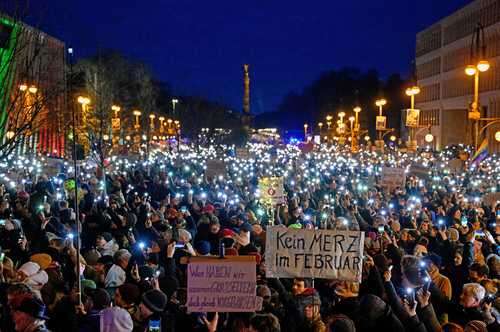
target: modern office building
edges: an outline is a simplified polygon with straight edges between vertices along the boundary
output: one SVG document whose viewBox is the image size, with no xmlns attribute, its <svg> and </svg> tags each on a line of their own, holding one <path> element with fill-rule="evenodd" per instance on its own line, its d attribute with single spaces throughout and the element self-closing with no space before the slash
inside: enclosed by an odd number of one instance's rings
<svg viewBox="0 0 500 332">
<path fill-rule="evenodd" d="M 436 139 L 434 143 L 437 148 L 442 148 L 447 145 L 467 142 L 471 142 L 469 130 L 471 124 L 467 117 L 468 108 L 473 98 L 474 78 L 466 75 L 464 71 L 471 60 L 470 53 L 474 32 L 479 22 L 484 28 L 484 39 L 486 47 L 486 57 L 492 67 L 486 72 L 480 73 L 479 98 L 482 111 L 482 117 L 500 117 L 500 0 L 475 0 L 461 9 L 437 22 L 417 34 L 416 41 L 416 68 L 417 84 L 422 91 L 416 97 L 416 108 L 421 110 L 419 124 L 423 126 L 430 126 L 432 132 Z M 484 131 L 489 140 L 489 147 L 491 152 L 500 152 L 500 143 L 496 141 L 494 136 L 496 131 L 500 130 L 500 124 L 494 124 Z M 424 137 L 429 131 L 425 129 L 421 129 L 417 135 L 418 144 L 424 144 Z"/>
<path fill-rule="evenodd" d="M 65 136 L 69 119 L 66 112 L 65 53 L 65 44 L 57 39 L 20 21 L 7 16 L 0 14 L 0 141 L 4 142 L 9 137 L 18 136 L 16 145 L 18 153 L 37 153 L 50 154 L 54 156 L 63 156 L 65 149 Z"/>
</svg>

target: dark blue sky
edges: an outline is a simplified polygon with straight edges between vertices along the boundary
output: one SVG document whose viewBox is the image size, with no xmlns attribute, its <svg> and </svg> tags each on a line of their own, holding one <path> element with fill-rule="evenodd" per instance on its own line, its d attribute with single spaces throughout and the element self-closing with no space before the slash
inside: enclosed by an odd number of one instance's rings
<svg viewBox="0 0 500 332">
<path fill-rule="evenodd" d="M 344 66 L 357 66 L 363 69 L 375 68 L 384 76 L 394 72 L 407 73 L 414 53 L 415 33 L 471 1 L 467 0 L 422 0 L 418 1 L 400 0 L 369 1 L 355 0 L 340 1 L 334 0 L 140 0 L 51 0 L 46 2 L 50 7 L 42 9 L 41 28 L 75 47 L 76 54 L 80 56 L 92 55 L 98 47 L 117 49 L 148 64 L 159 79 L 170 82 L 177 94 L 200 94 L 225 103 L 236 110 L 241 110 L 242 82 L 242 63 L 249 63 L 251 67 L 251 84 L 252 112 L 273 111 L 288 92 L 292 90 L 299 92 L 322 72 Z"/>
</svg>

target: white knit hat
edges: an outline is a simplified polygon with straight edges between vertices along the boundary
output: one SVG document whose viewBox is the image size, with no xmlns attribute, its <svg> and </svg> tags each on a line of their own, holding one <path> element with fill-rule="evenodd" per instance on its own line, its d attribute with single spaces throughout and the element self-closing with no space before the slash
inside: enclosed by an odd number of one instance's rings
<svg viewBox="0 0 500 332">
<path fill-rule="evenodd" d="M 28 262 L 24 264 L 17 270 L 24 273 L 25 275 L 29 277 L 34 275 L 40 270 L 40 266 L 36 263 L 32 262 Z"/>
<path fill-rule="evenodd" d="M 129 312 L 119 307 L 113 307 L 104 309 L 100 313 L 100 332 L 131 332 L 133 329 L 133 322 Z"/>
</svg>

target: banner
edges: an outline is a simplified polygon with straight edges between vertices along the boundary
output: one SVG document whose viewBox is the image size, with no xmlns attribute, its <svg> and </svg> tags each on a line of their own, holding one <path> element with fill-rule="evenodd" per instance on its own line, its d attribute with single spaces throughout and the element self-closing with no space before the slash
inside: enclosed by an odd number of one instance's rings
<svg viewBox="0 0 500 332">
<path fill-rule="evenodd" d="M 236 257 L 217 258 L 195 257 L 191 257 L 187 269 L 187 304 L 188 312 L 253 312 L 261 310 L 262 302 L 262 298 L 256 296 L 256 264 L 254 256 L 240 256 Z"/>
<path fill-rule="evenodd" d="M 409 127 L 418 127 L 419 123 L 419 119 L 420 111 L 419 109 L 407 109 L 406 116 L 406 126 Z"/>
<path fill-rule="evenodd" d="M 226 176 L 226 169 L 225 162 L 222 160 L 207 160 L 206 163 L 206 168 L 205 173 L 207 177 L 212 177 L 210 178 L 221 176 Z"/>
<path fill-rule="evenodd" d="M 357 231 L 290 229 L 279 226 L 267 228 L 266 241 L 266 277 L 271 278 L 277 277 L 290 278 L 315 278 L 334 279 L 360 282 L 362 274 L 364 239 L 364 233 Z"/>
<path fill-rule="evenodd" d="M 405 168 L 400 168 L 382 167 L 381 186 L 388 187 L 386 188 L 404 187 L 406 182 Z"/>
<path fill-rule="evenodd" d="M 376 116 L 376 130 L 380 131 L 382 130 L 386 130 L 386 117 L 384 116 Z"/>
<path fill-rule="evenodd" d="M 260 198 L 263 203 L 273 205 L 281 204 L 285 202 L 285 195 L 283 177 L 267 177 L 259 179 L 258 187 L 260 191 Z"/>
</svg>

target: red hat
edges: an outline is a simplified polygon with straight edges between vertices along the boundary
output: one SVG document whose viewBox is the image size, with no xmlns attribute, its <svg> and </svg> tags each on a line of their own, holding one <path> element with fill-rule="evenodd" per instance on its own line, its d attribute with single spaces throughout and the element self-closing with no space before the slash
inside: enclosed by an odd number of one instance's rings
<svg viewBox="0 0 500 332">
<path fill-rule="evenodd" d="M 209 204 L 205 205 L 202 211 L 204 213 L 213 213 L 215 211 L 215 207 L 213 205 Z"/>
<path fill-rule="evenodd" d="M 235 236 L 235 232 L 233 230 L 229 229 L 228 230 L 227 228 L 222 230 L 222 237 L 225 238 L 231 238 L 234 234 Z"/>
<path fill-rule="evenodd" d="M 26 192 L 26 191 L 23 191 L 19 192 L 17 196 L 21 199 L 24 200 L 28 200 L 30 197 L 29 193 Z"/>
</svg>

